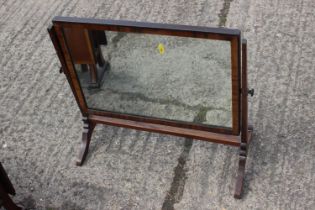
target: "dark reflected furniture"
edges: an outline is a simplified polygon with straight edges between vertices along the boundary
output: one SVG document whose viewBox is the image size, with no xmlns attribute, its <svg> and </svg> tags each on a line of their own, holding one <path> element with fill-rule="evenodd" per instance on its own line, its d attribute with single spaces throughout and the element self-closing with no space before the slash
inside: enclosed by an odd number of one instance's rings
<svg viewBox="0 0 315 210">
<path fill-rule="evenodd" d="M 10 195 L 15 195 L 15 190 L 11 182 L 8 177 L 8 176 L 1 163 L 0 161 L 0 207 L 4 206 L 3 207 L 8 210 L 19 210 L 23 209 L 19 207 L 11 200 Z"/>
<path fill-rule="evenodd" d="M 105 20 L 65 17 L 55 17 L 48 31 L 60 61 L 83 117 L 84 126 L 82 136 L 82 143 L 76 165 L 81 166 L 86 157 L 94 128 L 98 124 L 117 126 L 190 138 L 239 147 L 239 161 L 234 198 L 241 198 L 248 148 L 252 135 L 253 127 L 248 125 L 248 117 L 247 96 L 254 92 L 247 89 L 247 44 L 245 39 L 241 39 L 241 32 L 236 29 L 217 28 L 136 22 L 130 21 Z M 84 64 L 95 65 L 97 55 L 91 48 L 91 34 L 96 32 L 100 34 L 106 32 L 105 58 L 109 58 L 110 71 L 106 72 L 104 83 L 92 91 L 86 87 L 82 76 L 83 71 L 74 64 Z M 98 81 L 92 76 L 92 81 Z"/>
<path fill-rule="evenodd" d="M 68 28 L 64 30 L 64 34 L 67 41 L 67 45 L 70 52 L 71 52 L 72 60 L 74 64 L 80 64 L 83 70 L 89 72 L 90 83 L 89 86 L 91 88 L 95 88 L 99 87 L 104 73 L 105 67 L 105 61 L 101 52 L 101 45 L 107 45 L 106 34 L 102 31 L 96 31 L 82 30 L 74 28 Z"/>
</svg>

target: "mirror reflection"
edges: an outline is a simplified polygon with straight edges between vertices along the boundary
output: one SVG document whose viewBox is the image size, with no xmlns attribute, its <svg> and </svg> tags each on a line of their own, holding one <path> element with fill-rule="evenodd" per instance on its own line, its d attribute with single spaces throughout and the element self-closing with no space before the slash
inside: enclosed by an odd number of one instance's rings
<svg viewBox="0 0 315 210">
<path fill-rule="evenodd" d="M 64 34 L 71 57 L 87 103 L 89 108 L 94 109 L 136 115 L 175 120 L 218 126 L 232 127 L 231 54 L 230 42 L 215 40 L 173 36 L 107 31 L 89 31 L 85 29 L 64 28 Z"/>
</svg>

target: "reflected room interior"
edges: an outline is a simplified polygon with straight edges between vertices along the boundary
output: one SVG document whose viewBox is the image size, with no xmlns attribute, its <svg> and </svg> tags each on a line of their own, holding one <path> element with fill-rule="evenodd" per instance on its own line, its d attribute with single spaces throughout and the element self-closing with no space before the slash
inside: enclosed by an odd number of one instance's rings
<svg viewBox="0 0 315 210">
<path fill-rule="evenodd" d="M 90 109 L 102 110 L 112 112 L 181 121 L 214 126 L 232 127 L 232 92 L 231 69 L 231 45 L 228 41 L 150 34 L 117 32 L 113 31 L 91 31 L 79 28 L 64 28 L 64 33 L 69 51 L 87 104 Z"/>
</svg>

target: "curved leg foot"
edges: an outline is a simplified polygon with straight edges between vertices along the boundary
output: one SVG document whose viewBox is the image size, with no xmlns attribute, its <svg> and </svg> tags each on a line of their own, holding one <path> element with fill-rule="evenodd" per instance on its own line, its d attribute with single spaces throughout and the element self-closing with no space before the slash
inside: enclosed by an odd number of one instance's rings
<svg viewBox="0 0 315 210">
<path fill-rule="evenodd" d="M 76 161 L 76 165 L 81 167 L 85 159 L 88 152 L 90 142 L 92 134 L 93 131 L 95 127 L 95 123 L 90 122 L 87 118 L 84 117 L 83 119 L 84 125 L 84 129 L 82 135 L 82 142 L 80 148 L 79 155 Z"/>
<path fill-rule="evenodd" d="M 240 156 L 239 161 L 239 165 L 237 175 L 236 187 L 235 189 L 234 198 L 240 199 L 242 196 L 243 186 L 245 173 L 246 157 L 247 156 Z"/>
<path fill-rule="evenodd" d="M 248 146 L 252 138 L 253 126 L 250 125 L 248 126 L 247 135 L 245 135 L 246 142 L 244 139 L 242 142 L 240 146 L 239 160 L 239 164 L 238 168 L 236 184 L 234 196 L 234 198 L 241 199 L 242 195 L 244 179 L 245 175 L 245 170 L 247 155 Z"/>
</svg>

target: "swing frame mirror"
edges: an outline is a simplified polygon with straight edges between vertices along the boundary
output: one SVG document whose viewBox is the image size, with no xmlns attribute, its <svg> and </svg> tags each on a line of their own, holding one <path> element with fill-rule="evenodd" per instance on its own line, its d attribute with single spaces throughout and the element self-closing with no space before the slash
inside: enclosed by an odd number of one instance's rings
<svg viewBox="0 0 315 210">
<path fill-rule="evenodd" d="M 236 29 L 217 28 L 193 26 L 164 24 L 140 22 L 117 20 L 109 20 L 85 18 L 67 17 L 56 16 L 52 21 L 52 25 L 48 29 L 50 36 L 61 64 L 60 72 L 65 74 L 77 103 L 82 114 L 84 124 L 82 138 L 82 143 L 77 161 L 77 165 L 81 166 L 86 157 L 94 127 L 98 124 L 102 124 L 136 129 L 151 132 L 155 132 L 185 137 L 234 146 L 240 147 L 240 154 L 239 167 L 235 195 L 236 198 L 240 198 L 243 185 L 243 181 L 248 145 L 252 135 L 252 127 L 248 126 L 247 117 L 247 97 L 248 93 L 247 84 L 247 49 L 246 40 L 241 38 L 241 32 Z M 232 126 L 230 127 L 197 124 L 193 122 L 186 122 L 143 116 L 93 109 L 88 107 L 70 52 L 65 33 L 65 28 L 93 31 L 95 30 L 145 34 L 163 35 L 226 41 L 230 42 L 231 70 L 232 116 Z"/>
</svg>

